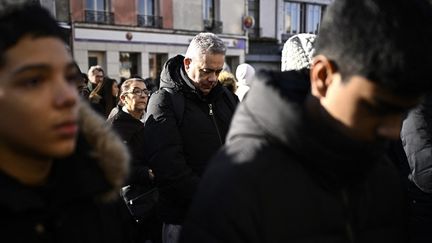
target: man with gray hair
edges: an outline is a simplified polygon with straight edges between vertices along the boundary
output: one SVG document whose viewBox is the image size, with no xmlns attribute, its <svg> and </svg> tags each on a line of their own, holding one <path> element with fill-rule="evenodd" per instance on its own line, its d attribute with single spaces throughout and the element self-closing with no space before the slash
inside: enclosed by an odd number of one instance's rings
<svg viewBox="0 0 432 243">
<path fill-rule="evenodd" d="M 145 153 L 148 157 L 149 164 L 155 175 L 155 180 L 160 192 L 159 206 L 160 210 L 160 215 L 164 224 L 162 234 L 163 242 L 176 242 L 186 213 L 188 209 L 198 184 L 210 158 L 224 143 L 231 119 L 237 103 L 231 93 L 218 82 L 218 75 L 223 70 L 226 48 L 222 40 L 212 33 L 200 33 L 193 38 L 188 48 L 185 56 L 177 55 L 166 62 L 161 73 L 160 89 L 151 96 L 147 110 L 145 129 Z"/>
<path fill-rule="evenodd" d="M 104 75 L 104 71 L 102 67 L 98 65 L 94 66 L 91 66 L 88 71 L 88 79 L 89 77 L 88 87 L 90 91 L 93 91 L 99 83 L 103 82 Z"/>
</svg>

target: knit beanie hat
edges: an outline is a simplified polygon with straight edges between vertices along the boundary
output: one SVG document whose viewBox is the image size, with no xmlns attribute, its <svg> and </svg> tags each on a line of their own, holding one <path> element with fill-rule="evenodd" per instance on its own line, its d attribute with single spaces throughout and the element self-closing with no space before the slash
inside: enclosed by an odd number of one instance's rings
<svg viewBox="0 0 432 243">
<path fill-rule="evenodd" d="M 245 85 L 250 86 L 253 78 L 255 74 L 255 68 L 250 65 L 251 64 L 244 63 L 239 65 L 238 64 L 236 71 L 236 75 L 237 81 L 241 84 Z"/>
<path fill-rule="evenodd" d="M 299 70 L 305 68 L 311 68 L 312 57 L 316 48 L 314 46 L 316 38 L 316 35 L 312 34 L 302 33 L 293 36 L 288 39 L 285 43 L 282 52 L 282 57 L 281 70 L 284 71 L 295 70 Z"/>
</svg>

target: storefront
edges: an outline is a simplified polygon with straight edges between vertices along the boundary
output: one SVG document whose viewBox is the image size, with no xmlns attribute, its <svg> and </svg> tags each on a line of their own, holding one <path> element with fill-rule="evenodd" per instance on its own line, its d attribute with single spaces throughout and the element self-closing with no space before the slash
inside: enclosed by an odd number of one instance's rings
<svg viewBox="0 0 432 243">
<path fill-rule="evenodd" d="M 189 32 L 181 33 L 171 30 L 155 32 L 131 31 L 130 28 L 109 29 L 81 27 L 77 23 L 73 28 L 73 46 L 72 46 L 74 57 L 80 67 L 82 72 L 86 72 L 90 66 L 98 64 L 103 67 L 107 75 L 118 80 L 121 76 L 127 78 L 131 75 L 138 75 L 144 78 L 150 77 L 154 78 L 158 76 L 165 61 L 169 58 L 178 54 L 184 54 L 190 41 L 196 33 Z M 227 45 L 227 64 L 233 71 L 239 63 L 243 63 L 245 59 L 246 38 L 243 35 L 238 37 L 219 35 Z"/>
</svg>

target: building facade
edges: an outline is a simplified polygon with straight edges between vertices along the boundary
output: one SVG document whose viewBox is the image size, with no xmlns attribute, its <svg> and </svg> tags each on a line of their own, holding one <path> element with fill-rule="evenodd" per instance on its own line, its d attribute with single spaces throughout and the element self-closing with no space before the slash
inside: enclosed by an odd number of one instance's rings
<svg viewBox="0 0 432 243">
<path fill-rule="evenodd" d="M 246 61 L 254 66 L 258 69 L 267 69 L 280 70 L 281 58 L 281 51 L 286 40 L 293 35 L 300 33 L 311 33 L 318 34 L 319 28 L 323 14 L 326 8 L 333 0 L 296 0 L 292 1 L 284 0 L 248 0 L 248 14 L 253 17 L 255 21 L 255 25 L 248 30 L 249 42 L 249 51 L 246 57 Z"/>
<path fill-rule="evenodd" d="M 83 72 L 93 65 L 101 65 L 106 71 L 106 75 L 118 79 L 122 77 L 127 78 L 133 75 L 156 78 L 160 73 L 163 63 L 169 58 L 178 54 L 184 54 L 193 36 L 200 32 L 209 31 L 217 34 L 223 39 L 227 46 L 227 65 L 232 69 L 245 60 L 247 37 L 242 27 L 241 19 L 246 9 L 244 0 L 239 1 L 221 0 L 87 0 L 71 0 L 70 5 L 72 48 L 74 57 Z"/>
<path fill-rule="evenodd" d="M 257 70 L 262 69 L 280 70 L 282 48 L 286 40 L 293 35 L 299 33 L 318 33 L 321 20 L 326 7 L 334 0 L 148 0 L 3 0 L 10 3 L 37 2 L 48 9 L 56 18 L 69 36 L 72 51 L 75 59 L 83 72 L 87 71 L 90 66 L 98 64 L 104 68 L 108 76 L 118 79 L 132 75 L 155 78 L 159 75 L 163 63 L 169 58 L 176 55 L 185 53 L 188 45 L 193 36 L 202 31 L 208 31 L 218 34 L 225 42 L 228 48 L 226 59 L 227 65 L 234 73 L 237 65 L 246 62 L 254 66 Z"/>
</svg>

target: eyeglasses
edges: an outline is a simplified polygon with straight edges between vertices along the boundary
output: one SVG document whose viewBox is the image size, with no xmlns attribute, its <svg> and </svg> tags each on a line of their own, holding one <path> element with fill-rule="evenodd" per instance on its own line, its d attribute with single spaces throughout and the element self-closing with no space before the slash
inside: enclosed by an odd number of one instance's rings
<svg viewBox="0 0 432 243">
<path fill-rule="evenodd" d="M 143 89 L 135 88 L 130 92 L 126 92 L 128 93 L 131 93 L 135 95 L 140 96 L 148 97 L 150 94 L 150 93 L 147 89 Z"/>
<path fill-rule="evenodd" d="M 202 76 L 208 76 L 213 73 L 217 76 L 219 76 L 219 75 L 222 70 L 222 69 L 215 70 L 208 68 L 201 68 L 203 69 L 199 69 L 199 73 L 200 72 Z"/>
</svg>

